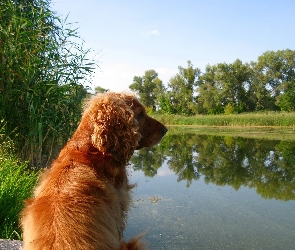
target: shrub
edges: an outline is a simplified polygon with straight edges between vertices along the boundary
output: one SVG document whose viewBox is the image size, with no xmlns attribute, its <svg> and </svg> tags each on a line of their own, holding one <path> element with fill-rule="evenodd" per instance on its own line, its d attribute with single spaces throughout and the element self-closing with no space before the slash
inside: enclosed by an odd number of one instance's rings
<svg viewBox="0 0 295 250">
<path fill-rule="evenodd" d="M 12 141 L 8 138 L 4 139 L 6 140 L 1 140 L 0 149 L 0 206 L 1 210 L 0 217 L 0 239 L 21 239 L 21 232 L 19 226 L 19 214 L 23 206 L 23 201 L 30 196 L 32 188 L 35 186 L 37 180 L 38 172 L 28 168 L 28 162 L 21 162 L 13 153 L 14 149 L 14 145 Z"/>
<path fill-rule="evenodd" d="M 227 115 L 235 113 L 234 112 L 234 106 L 230 103 L 229 103 L 225 106 L 224 111 L 224 113 Z"/>
</svg>

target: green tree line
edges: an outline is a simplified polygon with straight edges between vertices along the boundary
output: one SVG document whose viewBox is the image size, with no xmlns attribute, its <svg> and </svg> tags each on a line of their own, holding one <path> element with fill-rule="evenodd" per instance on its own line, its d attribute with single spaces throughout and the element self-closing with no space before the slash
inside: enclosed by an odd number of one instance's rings
<svg viewBox="0 0 295 250">
<path fill-rule="evenodd" d="M 42 153 L 50 154 L 48 146 L 58 143 L 60 144 L 66 141 L 76 127 L 81 115 L 81 104 L 87 93 L 87 88 L 84 83 L 89 81 L 94 68 L 94 61 L 88 59 L 89 50 L 83 48 L 82 43 L 77 31 L 64 21 L 60 19 L 58 15 L 50 9 L 50 0 L 0 0 L 0 126 L 5 126 L 5 134 L 10 136 L 19 146 L 26 158 L 30 155 L 36 157 L 41 157 Z"/>
<path fill-rule="evenodd" d="M 179 72 L 169 80 L 166 87 L 158 77 L 158 73 L 154 70 L 147 70 L 143 76 L 134 76 L 133 83 L 128 87 L 137 93 L 142 103 L 154 111 L 163 113 L 184 115 L 205 114 L 226 114 L 259 111 L 265 110 L 276 111 L 295 111 L 295 51 L 287 49 L 276 51 L 268 51 L 259 56 L 257 62 L 244 63 L 238 59 L 232 63 L 219 63 L 215 65 L 207 65 L 203 73 L 200 69 L 194 67 L 191 61 L 188 61 L 187 67 L 178 66 Z"/>
</svg>

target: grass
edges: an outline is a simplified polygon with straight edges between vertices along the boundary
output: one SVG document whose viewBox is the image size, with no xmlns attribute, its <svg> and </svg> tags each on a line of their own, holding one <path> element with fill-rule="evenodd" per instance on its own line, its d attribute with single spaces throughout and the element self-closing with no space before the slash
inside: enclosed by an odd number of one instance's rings
<svg viewBox="0 0 295 250">
<path fill-rule="evenodd" d="M 268 112 L 246 113 L 241 114 L 221 115 L 203 115 L 189 116 L 152 114 L 152 116 L 166 125 L 169 126 L 169 133 L 183 133 L 187 132 L 212 135 L 233 136 L 248 137 L 273 140 L 295 140 L 295 112 L 274 112 L 270 111 Z"/>
<path fill-rule="evenodd" d="M 0 239 L 21 239 L 21 231 L 19 225 L 19 214 L 23 206 L 23 201 L 31 195 L 31 189 L 35 186 L 37 179 L 38 173 L 37 171 L 29 170 L 27 162 L 21 162 L 16 158 L 11 151 L 11 147 L 13 147 L 12 142 L 6 140 L 5 142 L 1 143 L 0 148 L 0 207 L 1 211 L 0 216 Z"/>
<path fill-rule="evenodd" d="M 224 126 L 208 126 L 186 125 L 168 125 L 169 134 L 175 134 L 190 133 L 208 135 L 226 136 L 235 137 L 240 137 L 262 139 L 272 140 L 291 141 L 289 140 L 295 141 L 295 129 L 287 127 L 255 127 L 247 126 L 249 127 L 236 126 L 232 126 L 228 127 Z"/>
<path fill-rule="evenodd" d="M 167 125 L 184 125 L 207 126 L 242 126 L 261 127 L 259 126 L 268 127 L 286 127 L 295 128 L 295 112 L 274 112 L 268 111 L 270 112 L 246 113 L 239 114 L 221 115 L 202 115 L 190 116 L 168 115 L 162 114 L 164 115 L 155 114 L 152 116 L 156 119 Z"/>
</svg>

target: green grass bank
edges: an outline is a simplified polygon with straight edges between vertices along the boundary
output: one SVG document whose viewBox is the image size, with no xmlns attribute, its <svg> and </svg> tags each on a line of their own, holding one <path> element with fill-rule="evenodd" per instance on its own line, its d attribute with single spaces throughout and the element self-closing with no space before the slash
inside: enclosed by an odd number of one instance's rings
<svg viewBox="0 0 295 250">
<path fill-rule="evenodd" d="M 23 201 L 31 195 L 31 189 L 36 185 L 37 177 L 39 172 L 28 168 L 28 162 L 22 162 L 14 155 L 13 150 L 13 141 L 6 140 L 0 144 L 0 207 L 1 211 L 0 216 L 0 239 L 15 239 L 17 240 L 21 239 L 21 231 L 19 227 L 19 214 L 23 206 Z"/>
<path fill-rule="evenodd" d="M 267 127 L 284 127 L 295 128 L 295 112 L 261 112 L 257 113 L 244 113 L 240 114 L 220 115 L 205 115 L 187 116 L 159 114 L 152 114 L 153 117 L 158 120 L 167 125 L 184 125 L 207 126 L 247 126 L 258 127 L 262 126 Z"/>
</svg>

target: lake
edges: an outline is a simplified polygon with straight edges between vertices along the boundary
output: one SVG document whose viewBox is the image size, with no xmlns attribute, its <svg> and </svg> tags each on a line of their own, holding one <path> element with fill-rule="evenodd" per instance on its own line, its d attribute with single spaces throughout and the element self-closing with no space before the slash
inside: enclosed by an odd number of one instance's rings
<svg viewBox="0 0 295 250">
<path fill-rule="evenodd" d="M 205 135 L 187 132 L 166 135 L 160 145 L 137 151 L 131 160 L 130 171 L 130 176 L 131 183 L 137 183 L 137 187 L 133 191 L 133 205 L 129 213 L 127 225 L 124 236 L 127 240 L 147 230 L 144 240 L 148 242 L 148 249 L 295 249 L 295 141 L 285 141 L 223 136 Z"/>
</svg>

